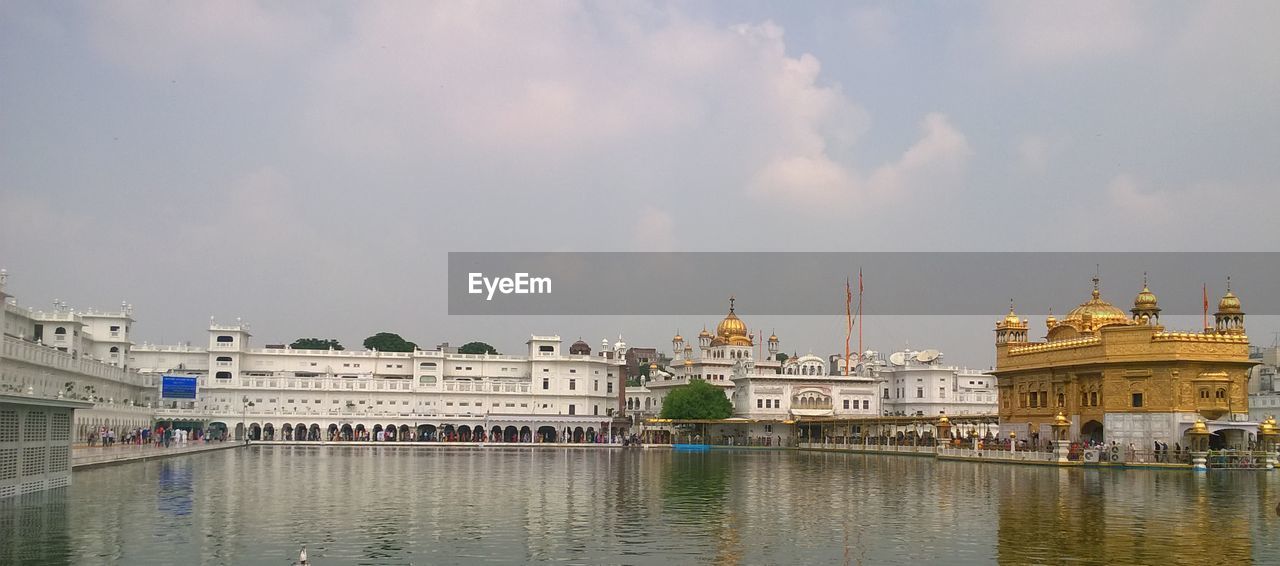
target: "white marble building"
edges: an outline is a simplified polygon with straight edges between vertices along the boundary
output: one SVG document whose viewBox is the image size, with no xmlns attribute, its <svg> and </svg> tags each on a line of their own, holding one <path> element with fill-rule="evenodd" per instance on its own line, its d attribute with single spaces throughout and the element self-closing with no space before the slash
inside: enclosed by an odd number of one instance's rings
<svg viewBox="0 0 1280 566">
<path fill-rule="evenodd" d="M 945 413 L 949 415 L 997 414 L 997 391 L 995 377 L 982 371 L 943 364 L 943 355 L 935 350 L 912 351 L 904 350 L 889 355 L 886 359 L 875 352 L 866 352 L 863 357 L 864 362 L 859 366 L 859 373 L 870 376 L 876 380 L 884 415 L 914 415 L 933 416 Z"/>
<path fill-rule="evenodd" d="M 116 312 L 77 311 L 57 300 L 50 311 L 33 309 L 19 304 L 16 298 L 6 292 L 8 274 L 0 270 L 0 302 L 4 303 L 0 317 L 0 326 L 3 330 L 3 346 L 0 350 L 0 392 L 51 399 L 84 400 L 92 402 L 92 407 L 76 409 L 72 431 L 75 442 L 85 441 L 90 431 L 104 426 L 119 431 L 150 426 L 156 395 L 155 382 L 128 367 L 127 359 L 131 346 L 129 335 L 133 321 L 131 306 L 125 304 Z"/>
<path fill-rule="evenodd" d="M 752 333 L 737 315 L 731 297 L 729 312 L 717 326 L 714 334 L 704 328 L 697 337 L 697 349 L 677 333 L 672 342 L 674 355 L 671 367 L 653 374 L 653 378 L 644 384 L 643 392 L 628 391 L 628 398 L 634 397 L 648 414 L 659 414 L 663 400 L 673 388 L 697 380 L 703 380 L 722 389 L 733 403 L 735 418 L 765 423 L 789 421 L 797 417 L 827 417 L 874 416 L 880 414 L 880 404 L 873 378 L 865 376 L 832 374 L 824 360 L 812 354 L 793 356 L 782 362 L 776 359 L 780 342 L 776 334 L 764 339 L 762 332 Z M 776 431 L 763 429 L 769 424 L 762 424 L 748 434 L 771 434 Z"/>
<path fill-rule="evenodd" d="M 376 439 L 381 435 L 398 440 L 533 441 L 580 441 L 609 431 L 620 401 L 620 359 L 613 350 L 595 355 L 566 353 L 559 336 L 531 336 L 525 355 L 467 355 L 442 349 L 407 352 L 381 352 L 370 350 L 304 350 L 252 347 L 249 326 L 240 322 L 230 325 L 210 324 L 207 345 L 202 347 L 146 344 L 133 347 L 130 362 L 147 375 L 184 375 L 198 379 L 199 396 L 195 402 L 166 401 L 157 412 L 157 419 L 199 423 L 215 429 L 226 428 L 231 436 L 265 440 L 323 440 Z"/>
</svg>

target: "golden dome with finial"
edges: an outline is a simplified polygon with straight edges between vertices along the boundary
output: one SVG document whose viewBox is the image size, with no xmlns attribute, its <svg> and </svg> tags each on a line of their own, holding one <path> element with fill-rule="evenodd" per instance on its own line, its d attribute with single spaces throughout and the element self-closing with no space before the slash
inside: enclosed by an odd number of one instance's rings
<svg viewBox="0 0 1280 566">
<path fill-rule="evenodd" d="M 747 328 L 745 324 L 735 313 L 735 297 L 731 296 L 729 313 L 726 316 L 717 326 L 715 343 L 720 344 L 726 344 L 738 346 L 749 346 L 753 345 L 751 338 L 749 337 Z"/>
<path fill-rule="evenodd" d="M 1010 303 L 1010 307 L 1009 311 L 1002 321 L 1004 325 L 1016 325 L 1020 324 L 1021 320 L 1016 313 L 1014 309 L 1014 306 L 1011 299 Z"/>
<path fill-rule="evenodd" d="M 1240 312 L 1242 308 L 1240 300 L 1230 289 L 1230 279 L 1228 276 L 1227 283 L 1227 288 L 1226 292 L 1218 304 L 1218 311 L 1224 313 L 1233 313 Z"/>
<path fill-rule="evenodd" d="M 1134 308 L 1139 309 L 1146 307 L 1155 307 L 1159 304 L 1156 295 L 1150 291 L 1146 280 L 1146 276 L 1144 273 L 1144 283 L 1142 289 L 1135 298 L 1134 303 Z"/>
<path fill-rule="evenodd" d="M 705 338 L 713 336 L 712 335 L 704 326 L 699 334 L 700 339 L 701 338 Z"/>
<path fill-rule="evenodd" d="M 1062 321 L 1063 324 L 1068 324 L 1079 330 L 1088 331 L 1110 325 L 1125 325 L 1132 324 L 1132 321 L 1124 311 L 1101 298 L 1099 287 L 1099 279 L 1096 275 L 1093 279 L 1094 286 L 1091 298 L 1070 311 Z"/>
<path fill-rule="evenodd" d="M 1056 327 L 1058 320 L 1053 314 L 1051 307 L 1045 321 L 1047 329 L 1052 329 L 1055 325 Z"/>
</svg>

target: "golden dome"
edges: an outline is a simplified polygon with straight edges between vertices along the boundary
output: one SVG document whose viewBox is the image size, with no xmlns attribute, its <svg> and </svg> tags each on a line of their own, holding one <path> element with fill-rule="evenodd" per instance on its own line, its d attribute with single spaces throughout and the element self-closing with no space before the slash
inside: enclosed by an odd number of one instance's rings
<svg viewBox="0 0 1280 566">
<path fill-rule="evenodd" d="M 1218 311 L 1221 312 L 1228 313 L 1240 312 L 1242 307 L 1239 298 L 1228 288 L 1227 292 L 1221 299 L 1218 305 Z"/>
<path fill-rule="evenodd" d="M 1049 309 L 1049 313 L 1047 316 L 1045 321 L 1047 329 L 1051 329 L 1057 325 L 1058 321 L 1056 317 L 1052 314 L 1052 309 Z"/>
<path fill-rule="evenodd" d="M 745 324 L 736 314 L 734 304 L 735 298 L 730 296 L 730 307 L 729 312 L 723 320 L 717 325 L 716 332 L 716 340 L 713 341 L 713 345 L 727 344 L 732 345 L 750 346 L 753 345 Z"/>
<path fill-rule="evenodd" d="M 1145 281 L 1143 288 L 1135 298 L 1134 303 L 1134 308 L 1153 307 L 1157 306 L 1158 301 L 1156 295 L 1150 291 Z"/>
<path fill-rule="evenodd" d="M 707 338 L 712 336 L 712 334 L 704 327 L 699 334 L 700 339 L 701 338 Z"/>
<path fill-rule="evenodd" d="M 1066 417 L 1062 411 L 1059 411 L 1055 417 L 1053 426 L 1057 426 L 1061 427 L 1070 426 L 1070 420 Z"/>
<path fill-rule="evenodd" d="M 1008 314 L 1004 318 L 1002 322 L 1005 326 L 1012 325 L 1017 325 L 1021 323 L 1020 319 L 1015 312 L 1014 307 L 1011 300 L 1010 304 L 1010 308 Z"/>
<path fill-rule="evenodd" d="M 779 339 L 776 334 L 771 334 L 771 335 L 768 339 L 769 342 L 777 342 L 780 340 Z"/>
<path fill-rule="evenodd" d="M 1198 418 L 1191 428 L 1185 434 L 1192 435 L 1201 435 L 1206 436 L 1210 433 L 1203 418 Z"/>
<path fill-rule="evenodd" d="M 651 362 L 649 365 L 649 369 L 652 370 L 658 369 L 658 364 L 655 362 Z"/>
<path fill-rule="evenodd" d="M 673 337 L 673 342 L 683 342 L 684 340 L 682 336 L 678 333 Z"/>
<path fill-rule="evenodd" d="M 1068 324 L 1080 330 L 1092 330 L 1103 326 L 1121 324 L 1132 324 L 1132 321 L 1126 313 L 1100 297 L 1098 285 L 1099 280 L 1096 276 L 1093 280 L 1094 286 L 1091 298 L 1070 311 L 1062 321 L 1063 324 Z"/>
</svg>

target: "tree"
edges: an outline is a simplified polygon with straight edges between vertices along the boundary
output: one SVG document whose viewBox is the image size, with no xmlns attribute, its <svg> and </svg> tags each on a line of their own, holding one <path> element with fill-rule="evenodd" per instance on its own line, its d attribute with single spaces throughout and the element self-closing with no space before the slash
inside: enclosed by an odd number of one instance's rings
<svg viewBox="0 0 1280 566">
<path fill-rule="evenodd" d="M 493 354 L 495 355 L 499 353 L 494 347 L 486 343 L 478 341 L 472 341 L 458 348 L 458 352 L 464 354 Z"/>
<path fill-rule="evenodd" d="M 666 419 L 722 419 L 730 417 L 733 412 L 732 404 L 721 389 L 703 380 L 696 380 L 686 385 L 680 386 L 672 389 L 663 402 L 660 417 Z"/>
<path fill-rule="evenodd" d="M 306 338 L 301 338 L 294 341 L 290 346 L 292 349 L 311 350 L 327 350 L 331 348 L 334 350 L 344 350 L 344 348 L 336 339 Z"/>
<path fill-rule="evenodd" d="M 407 341 L 397 334 L 388 332 L 380 332 L 365 339 L 362 345 L 367 349 L 385 352 L 413 352 L 416 348 L 416 344 L 412 342 Z"/>
<path fill-rule="evenodd" d="M 789 357 L 787 354 L 780 352 L 776 354 L 775 359 L 780 362 L 786 362 Z"/>
</svg>

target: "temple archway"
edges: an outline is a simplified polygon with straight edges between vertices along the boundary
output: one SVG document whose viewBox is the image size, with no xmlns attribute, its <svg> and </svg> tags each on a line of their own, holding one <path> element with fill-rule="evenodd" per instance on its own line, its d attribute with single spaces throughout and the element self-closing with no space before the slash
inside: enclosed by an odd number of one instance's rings
<svg viewBox="0 0 1280 566">
<path fill-rule="evenodd" d="M 1086 421 L 1081 427 L 1080 432 L 1080 440 L 1087 443 L 1102 443 L 1104 440 L 1104 429 L 1103 424 L 1095 420 Z"/>
<path fill-rule="evenodd" d="M 252 423 L 249 428 L 249 439 L 253 441 L 258 441 L 262 439 L 262 432 L 261 427 L 256 423 Z"/>
<path fill-rule="evenodd" d="M 400 441 L 409 441 L 413 440 L 411 428 L 407 425 L 401 425 L 399 428 L 399 435 L 398 437 Z"/>
<path fill-rule="evenodd" d="M 263 428 L 263 432 L 264 440 L 269 441 L 275 441 L 275 429 L 273 423 L 266 423 Z"/>
<path fill-rule="evenodd" d="M 341 440 L 348 441 L 353 440 L 353 436 L 354 432 L 350 424 L 344 424 L 340 429 L 340 436 Z"/>
<path fill-rule="evenodd" d="M 462 442 L 471 442 L 471 429 L 468 425 L 463 425 L 458 428 L 458 440 Z"/>
<path fill-rule="evenodd" d="M 417 427 L 418 433 L 418 439 L 421 441 L 432 441 L 436 440 L 436 427 L 433 425 L 428 425 L 424 424 Z"/>
<path fill-rule="evenodd" d="M 512 426 L 508 426 L 503 432 L 503 438 L 504 442 L 520 442 L 521 440 L 519 431 L 516 427 Z"/>
</svg>

